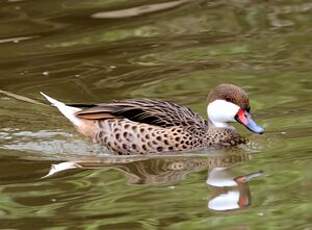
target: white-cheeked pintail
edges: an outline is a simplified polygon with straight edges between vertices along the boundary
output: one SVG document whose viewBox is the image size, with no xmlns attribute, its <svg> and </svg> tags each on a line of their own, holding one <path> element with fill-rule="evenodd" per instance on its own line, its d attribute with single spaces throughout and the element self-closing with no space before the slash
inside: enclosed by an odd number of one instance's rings
<svg viewBox="0 0 312 230">
<path fill-rule="evenodd" d="M 233 146 L 246 143 L 246 139 L 240 136 L 236 130 L 229 123 L 237 121 L 254 133 L 261 134 L 265 131 L 251 119 L 249 100 L 245 91 L 239 87 L 232 84 L 220 84 L 211 91 L 208 96 L 208 104 L 207 108 L 208 120 L 203 119 L 200 115 L 192 111 L 187 107 L 170 102 L 151 99 L 131 99 L 98 104 L 65 104 L 41 93 L 46 99 L 59 109 L 59 111 L 73 123 L 80 133 L 91 138 L 95 143 L 99 143 L 105 146 L 111 152 L 122 155 L 138 154 L 159 153 L 200 149 L 211 147 Z"/>
</svg>

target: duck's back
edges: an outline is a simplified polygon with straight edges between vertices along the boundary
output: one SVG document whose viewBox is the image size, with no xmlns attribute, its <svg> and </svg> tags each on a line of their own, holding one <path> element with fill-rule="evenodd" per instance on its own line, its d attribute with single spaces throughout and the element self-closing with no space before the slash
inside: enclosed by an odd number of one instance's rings
<svg viewBox="0 0 312 230">
<path fill-rule="evenodd" d="M 109 103 L 96 104 L 92 106 L 88 105 L 80 111 L 75 114 L 80 118 L 90 120 L 113 118 L 126 119 L 137 122 L 142 123 L 163 127 L 182 126 L 186 126 L 195 124 L 198 125 L 203 126 L 207 125 L 207 121 L 203 119 L 200 115 L 194 112 L 186 106 L 179 105 L 175 103 L 164 101 L 159 100 L 143 99 L 129 99 L 131 100 L 116 101 Z M 80 107 L 83 105 L 79 105 Z"/>
</svg>

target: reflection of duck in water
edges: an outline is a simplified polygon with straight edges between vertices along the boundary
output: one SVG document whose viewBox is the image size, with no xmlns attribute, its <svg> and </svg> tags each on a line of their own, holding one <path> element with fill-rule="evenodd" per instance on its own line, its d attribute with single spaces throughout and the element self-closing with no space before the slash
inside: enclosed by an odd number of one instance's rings
<svg viewBox="0 0 312 230">
<path fill-rule="evenodd" d="M 264 130 L 253 121 L 249 112 L 250 108 L 248 97 L 245 91 L 235 85 L 229 84 L 221 84 L 214 89 L 209 93 L 207 110 L 209 119 L 206 121 L 187 107 L 164 101 L 144 99 L 117 101 L 109 103 L 86 105 L 82 104 L 72 105 L 66 105 L 43 94 L 46 98 L 62 112 L 78 129 L 83 134 L 90 137 L 96 142 L 102 144 L 112 151 L 121 155 L 155 153 L 173 151 L 192 150 L 206 148 L 210 146 L 222 146 L 237 145 L 245 142 L 245 139 L 241 137 L 235 129 L 227 123 L 237 121 L 253 132 L 261 134 Z"/>
<path fill-rule="evenodd" d="M 245 208 L 251 204 L 251 194 L 249 189 L 248 182 L 254 178 L 262 175 L 262 171 L 252 173 L 242 176 L 234 177 L 231 172 L 228 168 L 218 167 L 211 170 L 208 175 L 207 184 L 213 189 L 215 194 L 210 199 L 208 203 L 208 208 L 212 210 L 219 211 L 226 211 Z"/>
<path fill-rule="evenodd" d="M 50 172 L 47 176 L 50 176 L 61 171 L 75 168 L 84 169 L 93 169 L 107 167 L 118 170 L 128 178 L 128 184 L 141 184 L 157 186 L 168 185 L 175 185 L 185 178 L 186 175 L 195 172 L 208 171 L 208 176 L 207 183 L 212 190 L 213 194 L 208 201 L 208 208 L 217 211 L 226 211 L 236 209 L 244 208 L 250 205 L 251 199 L 251 195 L 247 181 L 262 174 L 258 172 L 242 176 L 235 177 L 229 168 L 240 162 L 249 160 L 250 155 L 242 152 L 226 152 L 222 154 L 196 155 L 190 155 L 142 156 L 110 156 L 81 159 L 79 161 L 65 162 L 53 166 Z"/>
<path fill-rule="evenodd" d="M 189 173 L 207 170 L 211 170 L 216 167 L 229 167 L 236 163 L 249 160 L 250 155 L 243 153 L 234 153 L 227 152 L 222 154 L 214 154 L 204 155 L 200 154 L 192 155 L 177 155 L 155 156 L 126 156 L 118 157 L 114 156 L 96 157 L 90 157 L 77 161 L 65 162 L 58 165 L 54 165 L 50 171 L 49 176 L 58 172 L 74 168 L 86 169 L 90 169 L 108 167 L 116 169 L 126 175 L 130 184 L 169 185 L 176 184 L 181 180 Z"/>
<path fill-rule="evenodd" d="M 170 185 L 175 184 L 179 182 L 188 174 L 214 168 L 215 167 L 228 167 L 238 162 L 244 161 L 248 160 L 249 155 L 245 154 L 221 154 L 223 155 L 216 154 L 218 155 L 204 156 L 170 156 L 154 158 L 147 159 L 127 164 L 118 164 L 113 166 L 114 168 L 119 170 L 123 172 L 128 178 L 128 182 L 132 184 L 140 184 L 161 185 L 165 184 Z"/>
</svg>

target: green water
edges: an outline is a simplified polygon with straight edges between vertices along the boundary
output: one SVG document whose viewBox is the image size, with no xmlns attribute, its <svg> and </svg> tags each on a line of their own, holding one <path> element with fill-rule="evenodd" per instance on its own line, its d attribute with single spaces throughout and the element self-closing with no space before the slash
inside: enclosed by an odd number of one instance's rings
<svg viewBox="0 0 312 230">
<path fill-rule="evenodd" d="M 311 140 L 312 128 L 312 5 L 310 1 L 200 1 L 137 1 L 115 0 L 98 1 L 48 0 L 44 1 L 8 0 L 0 3 L 0 126 L 0 229 L 7 229 L 269 229 L 312 229 L 312 176 L 311 172 L 312 154 Z M 101 149 L 76 133 L 72 125 L 53 108 L 28 100 L 43 102 L 40 91 L 66 102 L 101 102 L 117 99 L 146 97 L 166 99 L 186 105 L 205 116 L 207 93 L 213 86 L 224 82 L 234 83 L 243 87 L 249 93 L 254 117 L 267 130 L 263 136 L 256 136 L 239 127 L 241 133 L 251 139 L 251 144 L 243 148 L 149 158 L 117 158 L 102 153 Z M 229 187 L 218 187 L 211 184 L 210 179 L 217 173 L 233 178 L 260 171 L 264 173 L 249 182 L 238 183 Z M 39 179 L 48 173 L 52 164 L 60 163 L 66 161 L 80 161 L 84 168 L 65 171 L 46 179 Z M 230 194 L 240 197 L 232 202 L 225 196 Z M 220 197 L 222 207 L 215 205 Z"/>
</svg>

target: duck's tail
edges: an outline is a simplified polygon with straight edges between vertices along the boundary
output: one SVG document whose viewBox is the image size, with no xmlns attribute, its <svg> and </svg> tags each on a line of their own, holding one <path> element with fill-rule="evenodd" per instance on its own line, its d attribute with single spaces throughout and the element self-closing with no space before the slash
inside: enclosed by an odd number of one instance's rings
<svg viewBox="0 0 312 230">
<path fill-rule="evenodd" d="M 82 125 L 83 121 L 76 116 L 75 113 L 81 110 L 80 108 L 69 106 L 59 101 L 48 96 L 42 92 L 39 93 L 42 95 L 54 106 L 67 118 L 76 126 L 78 127 Z"/>
</svg>

